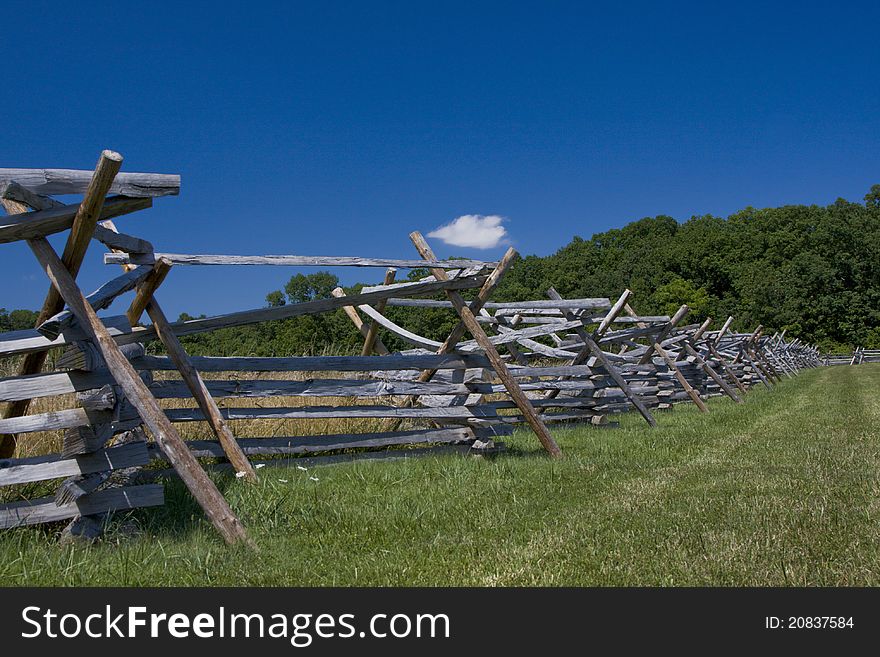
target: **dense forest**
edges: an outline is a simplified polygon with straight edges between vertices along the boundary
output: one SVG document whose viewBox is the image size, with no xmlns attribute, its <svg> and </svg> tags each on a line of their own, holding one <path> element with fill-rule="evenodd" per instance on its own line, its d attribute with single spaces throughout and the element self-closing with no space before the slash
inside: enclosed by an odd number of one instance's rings
<svg viewBox="0 0 880 657">
<path fill-rule="evenodd" d="M 738 328 L 750 330 L 760 323 L 770 330 L 788 329 L 788 335 L 799 336 L 828 350 L 847 349 L 853 346 L 880 347 L 880 185 L 875 185 L 860 204 L 839 199 L 828 207 L 796 205 L 763 209 L 747 208 L 725 219 L 708 215 L 698 216 L 680 224 L 668 216 L 641 219 L 621 228 L 597 234 L 588 240 L 578 237 L 550 257 L 525 257 L 506 278 L 498 296 L 508 298 L 539 298 L 550 284 L 565 296 L 617 296 L 625 286 L 634 291 L 634 305 L 641 313 L 672 312 L 683 302 L 691 307 L 691 322 L 710 316 L 722 321 L 729 315 L 736 316 Z"/>
<path fill-rule="evenodd" d="M 497 300 L 541 299 L 550 285 L 567 297 L 616 297 L 628 286 L 634 293 L 632 305 L 642 314 L 671 313 L 684 302 L 691 306 L 690 322 L 711 316 L 720 322 L 734 314 L 737 328 L 749 331 L 761 322 L 770 331 L 783 329 L 828 351 L 845 351 L 857 346 L 880 348 L 880 185 L 874 185 L 861 204 L 839 199 L 828 207 L 795 205 L 763 209 L 747 208 L 727 218 L 699 215 L 681 224 L 667 215 L 640 219 L 620 228 L 593 235 L 590 239 L 579 237 L 547 257 L 527 256 L 517 261 L 493 297 Z M 310 316 L 188 337 L 183 340 L 192 353 L 206 355 L 279 355 L 357 351 L 362 339 L 342 310 L 318 316 Z M 267 305 L 281 305 L 328 297 L 338 281 L 331 273 L 292 276 L 283 288 L 266 294 Z M 441 341 L 457 322 L 451 311 L 387 308 L 389 317 L 416 332 Z M 33 326 L 34 312 L 0 309 L 0 331 Z M 383 335 L 389 349 L 406 347 L 393 337 Z M 427 270 L 410 271 L 411 280 L 426 275 Z M 362 286 L 346 288 L 352 294 Z"/>
</svg>

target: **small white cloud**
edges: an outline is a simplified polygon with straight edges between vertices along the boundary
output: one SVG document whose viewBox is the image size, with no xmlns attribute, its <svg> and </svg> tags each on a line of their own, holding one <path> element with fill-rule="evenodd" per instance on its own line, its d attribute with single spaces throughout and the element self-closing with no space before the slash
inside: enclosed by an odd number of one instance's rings
<svg viewBox="0 0 880 657">
<path fill-rule="evenodd" d="M 428 233 L 429 237 L 440 239 L 445 243 L 453 246 L 486 249 L 497 247 L 508 233 L 501 224 L 503 220 L 499 215 L 462 215 L 450 223 L 443 225 Z"/>
</svg>

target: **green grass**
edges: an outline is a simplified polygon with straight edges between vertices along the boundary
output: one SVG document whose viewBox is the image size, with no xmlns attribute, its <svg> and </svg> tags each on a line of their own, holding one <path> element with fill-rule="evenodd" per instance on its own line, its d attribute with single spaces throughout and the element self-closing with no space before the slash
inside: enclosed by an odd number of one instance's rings
<svg viewBox="0 0 880 657">
<path fill-rule="evenodd" d="M 714 398 L 707 416 L 688 405 L 660 415 L 658 429 L 649 431 L 634 413 L 623 418 L 619 430 L 581 428 L 556 431 L 565 459 L 554 463 L 537 452 L 536 439 L 523 431 L 508 441 L 513 453 L 493 460 L 453 457 L 345 465 L 309 470 L 265 467 L 255 487 L 219 476 L 217 481 L 261 548 L 259 554 L 223 546 L 179 482 L 167 485 L 167 506 L 115 517 L 105 541 L 90 547 L 59 546 L 56 529 L 25 528 L 0 534 L 0 584 L 50 585 L 879 585 L 880 575 L 880 365 L 813 369 L 769 392 L 755 388 L 742 406 Z"/>
</svg>

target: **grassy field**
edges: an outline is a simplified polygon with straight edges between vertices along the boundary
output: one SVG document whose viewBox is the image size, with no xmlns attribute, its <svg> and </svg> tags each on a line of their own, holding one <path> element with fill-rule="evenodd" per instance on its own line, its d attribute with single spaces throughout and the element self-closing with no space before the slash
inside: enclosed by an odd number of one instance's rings
<svg viewBox="0 0 880 657">
<path fill-rule="evenodd" d="M 553 463 L 538 452 L 535 439 L 524 431 L 509 441 L 512 453 L 494 460 L 448 457 L 397 462 L 352 464 L 308 470 L 278 467 L 261 469 L 261 483 L 250 486 L 224 476 L 216 479 L 260 546 L 259 555 L 223 546 L 179 482 L 168 483 L 166 507 L 116 516 L 104 541 L 92 547 L 58 545 L 57 528 L 29 528 L 0 533 L 0 584 L 12 585 L 880 585 L 880 365 L 813 369 L 769 392 L 756 388 L 741 407 L 715 398 L 707 416 L 688 405 L 660 415 L 659 429 L 649 431 L 634 413 L 623 418 L 619 430 L 582 428 L 555 431 L 566 458 Z"/>
</svg>

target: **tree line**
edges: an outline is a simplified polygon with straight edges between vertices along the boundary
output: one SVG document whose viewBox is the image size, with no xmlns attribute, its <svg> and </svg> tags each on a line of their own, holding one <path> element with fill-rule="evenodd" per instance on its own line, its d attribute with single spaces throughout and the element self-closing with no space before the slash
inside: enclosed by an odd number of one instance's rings
<svg viewBox="0 0 880 657">
<path fill-rule="evenodd" d="M 696 216 L 682 223 L 668 216 L 647 217 L 585 239 L 577 236 L 555 253 L 544 257 L 530 255 L 516 261 L 492 298 L 507 301 L 546 298 L 546 290 L 553 285 L 564 297 L 616 297 L 627 287 L 634 292 L 633 305 L 640 314 L 671 314 L 684 302 L 692 308 L 688 321 L 695 322 L 711 316 L 719 323 L 733 314 L 736 328 L 747 331 L 762 323 L 768 331 L 787 329 L 787 335 L 818 344 L 825 351 L 846 351 L 856 346 L 880 349 L 880 185 L 874 185 L 860 204 L 840 199 L 827 206 L 793 205 L 761 209 L 749 207 L 726 218 L 709 215 Z M 247 355 L 266 356 L 358 352 L 363 339 L 342 310 L 320 315 L 300 317 L 185 337 L 181 341 L 195 355 Z M 282 288 L 266 294 L 266 304 L 276 306 L 329 297 L 340 281 L 327 271 L 292 276 Z M 456 315 L 445 309 L 386 308 L 389 318 L 426 337 L 442 341 L 458 321 Z M 33 328 L 36 312 L 0 309 L 0 331 Z M 393 336 L 381 334 L 390 350 L 408 347 Z M 427 270 L 410 270 L 410 281 L 428 275 Z M 362 283 L 346 288 L 348 295 L 360 291 Z"/>
</svg>

